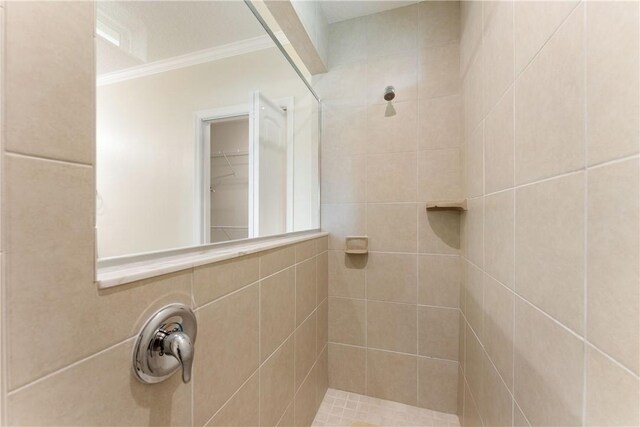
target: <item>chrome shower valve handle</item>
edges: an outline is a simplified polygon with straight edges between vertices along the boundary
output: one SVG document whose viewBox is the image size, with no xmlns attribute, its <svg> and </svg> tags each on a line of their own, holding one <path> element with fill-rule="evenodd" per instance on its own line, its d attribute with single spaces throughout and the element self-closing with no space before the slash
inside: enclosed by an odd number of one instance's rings
<svg viewBox="0 0 640 427">
<path fill-rule="evenodd" d="M 134 349 L 133 360 L 133 372 L 140 381 L 150 384 L 160 382 L 168 378 L 177 370 L 182 368 L 182 381 L 186 383 L 190 382 L 194 353 L 194 344 L 197 332 L 196 318 L 193 312 L 188 306 L 181 304 L 172 304 L 161 309 L 146 323 L 139 335 Z"/>
<path fill-rule="evenodd" d="M 191 340 L 188 335 L 182 332 L 172 332 L 163 339 L 162 350 L 164 354 L 173 356 L 178 360 L 182 368 L 182 379 L 185 384 L 189 382 L 191 378 L 191 374 L 193 359 L 193 346 Z"/>
</svg>

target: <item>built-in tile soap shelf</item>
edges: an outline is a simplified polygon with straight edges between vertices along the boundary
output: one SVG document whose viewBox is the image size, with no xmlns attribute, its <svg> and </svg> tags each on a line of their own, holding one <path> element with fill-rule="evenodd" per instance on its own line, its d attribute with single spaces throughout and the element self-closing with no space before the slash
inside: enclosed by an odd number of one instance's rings
<svg viewBox="0 0 640 427">
<path fill-rule="evenodd" d="M 368 236 L 346 236 L 346 254 L 353 254 L 362 255 L 368 253 Z"/>
<path fill-rule="evenodd" d="M 433 201 L 427 202 L 426 207 L 426 211 L 440 211 L 444 210 L 459 211 L 467 211 L 467 201 L 465 198 L 464 200 L 452 201 Z"/>
</svg>

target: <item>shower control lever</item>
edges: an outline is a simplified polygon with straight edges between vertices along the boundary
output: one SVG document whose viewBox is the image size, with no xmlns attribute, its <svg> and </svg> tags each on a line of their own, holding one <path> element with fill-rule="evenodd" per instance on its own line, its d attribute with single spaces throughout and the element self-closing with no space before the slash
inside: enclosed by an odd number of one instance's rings
<svg viewBox="0 0 640 427">
<path fill-rule="evenodd" d="M 188 383 L 191 378 L 191 372 L 193 360 L 193 346 L 189 336 L 182 332 L 181 327 L 165 335 L 162 330 L 159 334 L 164 335 L 162 338 L 162 352 L 166 355 L 170 355 L 176 358 L 179 362 L 182 368 L 182 378 L 184 383 Z"/>
<path fill-rule="evenodd" d="M 172 304 L 161 309 L 146 323 L 139 335 L 134 349 L 133 360 L 133 372 L 141 382 L 152 384 L 168 379 L 177 370 L 182 368 L 182 381 L 186 383 L 190 382 L 194 353 L 194 344 L 197 331 L 197 327 L 195 315 L 189 307 L 182 304 Z"/>
</svg>

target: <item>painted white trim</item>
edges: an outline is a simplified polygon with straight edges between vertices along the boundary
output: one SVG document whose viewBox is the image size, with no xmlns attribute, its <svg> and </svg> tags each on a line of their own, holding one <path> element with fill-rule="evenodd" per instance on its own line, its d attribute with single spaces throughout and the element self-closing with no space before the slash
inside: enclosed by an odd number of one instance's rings
<svg viewBox="0 0 640 427">
<path fill-rule="evenodd" d="M 110 12 L 105 12 L 99 4 L 96 11 L 96 36 L 99 36 L 97 29 L 102 24 L 118 34 L 119 38 L 119 43 L 118 48 L 128 55 L 142 61 L 147 61 L 147 45 L 148 39 L 147 28 L 145 24 L 128 10 L 120 5 L 113 2 L 109 5 Z"/>
<path fill-rule="evenodd" d="M 288 97 L 272 100 L 260 96 L 260 91 L 254 91 L 253 96 L 252 109 L 250 113 L 249 176 L 249 182 L 254 184 L 249 186 L 249 236 L 255 236 L 260 234 L 259 225 L 259 188 L 260 184 L 259 180 L 253 180 L 257 173 L 259 162 L 259 151 L 257 147 L 259 143 L 255 133 L 260 126 L 258 113 L 261 99 L 274 105 L 284 110 L 286 115 L 287 136 L 287 194 L 286 221 L 285 228 L 287 232 L 293 232 L 294 196 L 294 132 L 295 129 L 294 97 Z"/>
<path fill-rule="evenodd" d="M 269 35 L 260 36 L 186 54 L 152 62 L 118 71 L 101 75 L 97 77 L 97 86 L 101 86 L 178 69 L 200 64 L 224 59 L 249 53 L 274 47 L 277 47 Z M 275 35 L 282 45 L 289 43 L 286 37 L 281 31 Z"/>
<path fill-rule="evenodd" d="M 195 204 L 196 220 L 194 223 L 194 241 L 204 244 L 210 243 L 210 199 L 211 195 L 209 189 L 210 183 L 205 177 L 210 177 L 210 143 L 207 132 L 203 132 L 207 126 L 207 122 L 214 120 L 249 115 L 249 107 L 245 104 L 204 110 L 195 112 L 195 142 L 196 146 L 195 167 L 195 179 L 196 185 Z"/>
<path fill-rule="evenodd" d="M 277 101 L 277 104 L 286 109 L 287 119 L 287 211 L 286 228 L 287 232 L 293 232 L 294 226 L 294 172 L 295 174 L 294 163 L 295 159 L 294 154 L 295 116 L 294 97 L 288 97 Z"/>
<path fill-rule="evenodd" d="M 211 133 L 210 128 L 205 121 L 201 121 L 200 126 L 202 138 L 202 151 L 203 177 L 209 177 L 209 180 L 203 182 L 203 191 L 206 196 L 202 199 L 203 217 L 204 222 L 202 230 L 202 243 L 211 243 L 211 188 L 212 182 L 210 178 L 211 176 Z"/>
<path fill-rule="evenodd" d="M 255 226 L 259 223 L 256 217 L 257 207 L 255 203 L 256 195 L 259 194 L 259 179 L 256 179 L 256 165 L 259 160 L 259 154 L 255 142 L 257 138 L 256 131 L 259 125 L 259 95 L 257 91 L 251 93 L 251 102 L 247 107 L 249 110 L 249 117 L 250 121 L 249 126 L 248 164 L 249 165 L 248 176 L 249 181 L 248 194 L 248 236 L 251 237 L 258 235 L 258 230 Z"/>
</svg>

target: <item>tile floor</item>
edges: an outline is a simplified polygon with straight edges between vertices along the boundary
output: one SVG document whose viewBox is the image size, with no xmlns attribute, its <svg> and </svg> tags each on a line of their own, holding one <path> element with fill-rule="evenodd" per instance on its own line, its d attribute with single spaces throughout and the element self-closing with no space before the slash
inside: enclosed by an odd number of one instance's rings
<svg viewBox="0 0 640 427">
<path fill-rule="evenodd" d="M 456 427 L 460 426 L 457 415 L 449 414 L 358 394 L 337 390 L 329 388 L 320 407 L 312 425 L 317 427 L 334 426 L 351 426 L 355 427 L 368 426 L 418 426 L 441 427 Z"/>
</svg>

